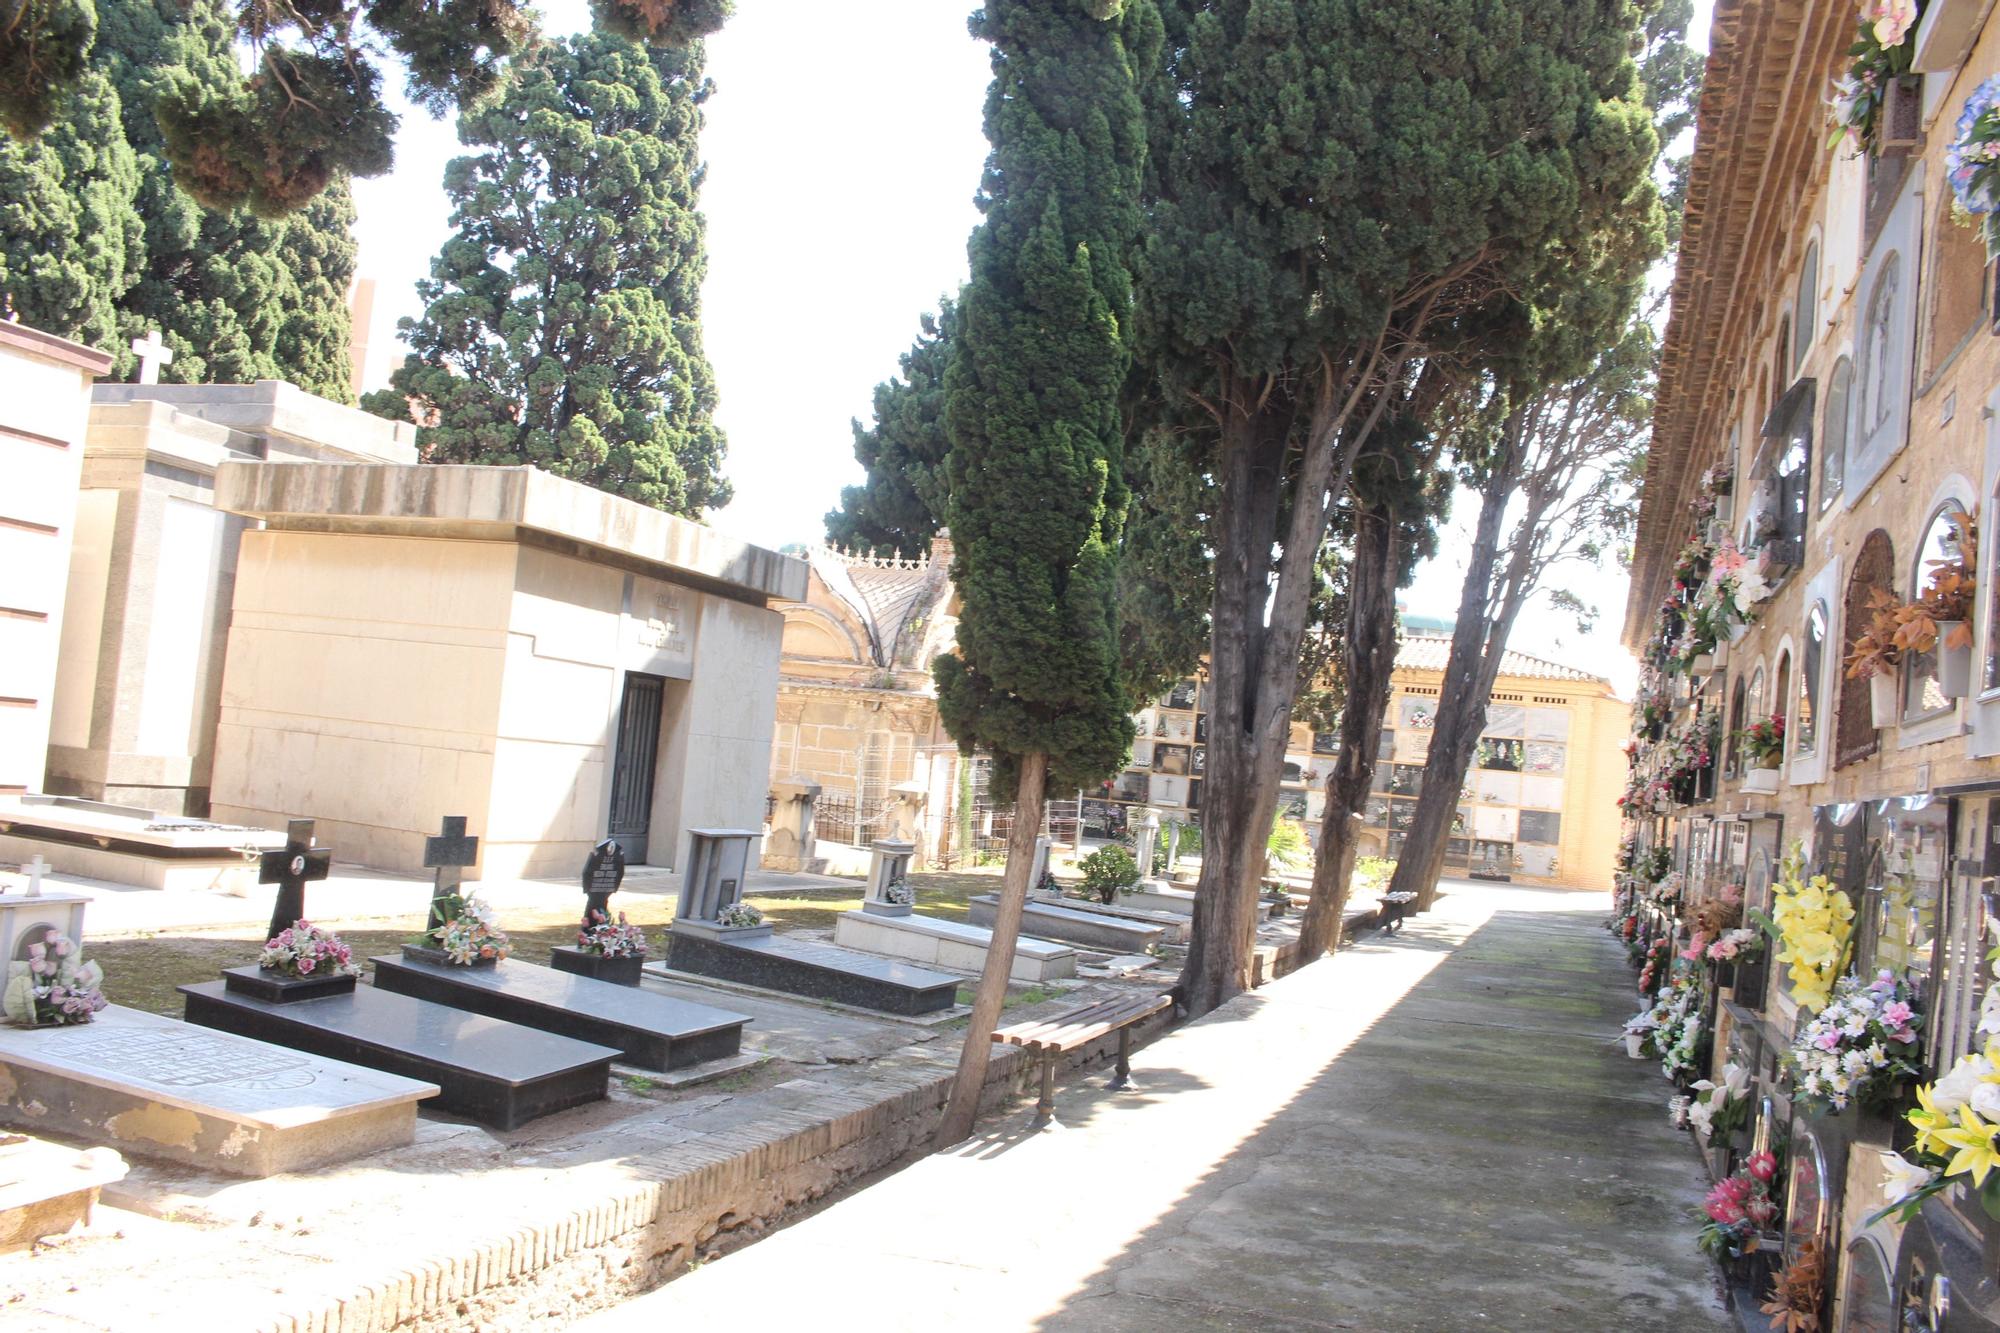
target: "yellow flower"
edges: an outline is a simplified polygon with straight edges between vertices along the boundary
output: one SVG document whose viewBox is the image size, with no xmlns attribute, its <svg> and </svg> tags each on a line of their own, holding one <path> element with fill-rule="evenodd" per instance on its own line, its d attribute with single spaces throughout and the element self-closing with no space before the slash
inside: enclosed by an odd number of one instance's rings
<svg viewBox="0 0 2000 1333">
<path fill-rule="evenodd" d="M 1947 1146 L 1942 1136 L 1953 1124 L 1953 1116 L 1936 1108 L 1931 1094 L 1933 1085 L 1921 1084 L 1916 1088 L 1915 1095 L 1920 1107 L 1906 1112 L 1906 1120 L 1916 1131 L 1916 1148 L 1921 1152 L 1945 1155 Z"/>
<path fill-rule="evenodd" d="M 1989 1171 L 2000 1162 L 2000 1152 L 1996 1152 L 1994 1144 L 1994 1127 L 1981 1118 L 1967 1105 L 1959 1109 L 1957 1127 L 1935 1131 L 1932 1137 L 1941 1144 L 1956 1150 L 1945 1170 L 1946 1175 L 1971 1173 L 1975 1186 L 1983 1186 Z"/>
</svg>

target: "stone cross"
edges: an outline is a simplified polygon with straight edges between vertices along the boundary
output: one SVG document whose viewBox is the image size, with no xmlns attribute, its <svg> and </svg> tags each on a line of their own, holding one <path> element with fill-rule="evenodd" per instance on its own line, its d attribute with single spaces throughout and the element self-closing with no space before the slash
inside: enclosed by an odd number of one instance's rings
<svg viewBox="0 0 2000 1333">
<path fill-rule="evenodd" d="M 444 816 L 439 834 L 425 838 L 423 866 L 434 869 L 434 885 L 426 927 L 427 934 L 445 923 L 440 908 L 440 900 L 457 892 L 462 880 L 461 870 L 476 863 L 480 838 L 466 834 L 467 819 L 463 816 Z"/>
<path fill-rule="evenodd" d="M 274 937 L 305 916 L 305 884 L 326 879 L 330 871 L 331 850 L 313 847 L 314 820 L 293 820 L 288 822 L 287 841 L 285 848 L 262 853 L 260 860 L 259 883 L 280 886 L 266 939 Z"/>
<path fill-rule="evenodd" d="M 139 384 L 157 384 L 159 380 L 159 366 L 172 363 L 174 353 L 161 341 L 158 329 L 150 329 L 144 339 L 134 339 L 130 345 L 133 352 L 138 355 L 140 362 Z"/>
<path fill-rule="evenodd" d="M 28 876 L 28 882 L 25 897 L 40 897 L 42 893 L 42 882 L 44 875 L 52 868 L 38 853 L 25 868 Z"/>
<path fill-rule="evenodd" d="M 587 858 L 581 877 L 581 885 L 586 895 L 586 908 L 582 924 L 587 930 L 594 922 L 594 916 L 610 921 L 609 899 L 621 886 L 627 863 L 623 849 L 617 841 L 607 838 L 598 843 Z"/>
</svg>

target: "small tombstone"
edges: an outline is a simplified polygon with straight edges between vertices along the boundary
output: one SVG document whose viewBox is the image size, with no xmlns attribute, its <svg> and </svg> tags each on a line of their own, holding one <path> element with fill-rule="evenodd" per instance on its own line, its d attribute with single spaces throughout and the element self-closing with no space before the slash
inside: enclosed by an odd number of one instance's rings
<svg viewBox="0 0 2000 1333">
<path fill-rule="evenodd" d="M 740 902 L 747 877 L 747 866 L 751 848 L 761 834 L 752 830 L 720 829 L 690 829 L 690 848 L 680 890 L 673 929 L 712 934 L 747 935 L 753 931 L 769 935 L 769 925 L 723 927 L 717 919 L 728 908 Z"/>
<path fill-rule="evenodd" d="M 1029 892 L 1036 892 L 1040 890 L 1048 871 L 1052 841 L 1050 835 L 1039 835 L 1036 839 L 1028 883 Z"/>
<path fill-rule="evenodd" d="M 905 878 L 915 850 L 914 842 L 898 839 L 878 839 L 873 842 L 871 865 L 862 909 L 871 914 L 887 916 L 906 916 L 912 913 L 916 894 Z"/>
<path fill-rule="evenodd" d="M 285 848 L 261 853 L 259 883 L 280 886 L 266 939 L 272 938 L 305 916 L 305 884 L 325 880 L 330 872 L 331 850 L 313 846 L 314 820 L 291 820 L 288 825 Z"/>
<path fill-rule="evenodd" d="M 32 860 L 25 869 L 28 876 L 28 882 L 25 895 L 32 898 L 43 896 L 42 879 L 51 867 L 39 853 Z"/>
<path fill-rule="evenodd" d="M 1160 822 L 1157 813 L 1149 809 L 1142 811 L 1135 825 L 1137 831 L 1135 857 L 1141 882 L 1150 882 L 1154 880 L 1153 869 L 1153 855 L 1158 835 Z"/>
<path fill-rule="evenodd" d="M 427 936 L 445 924 L 440 904 L 443 899 L 457 894 L 463 881 L 462 870 L 476 863 L 480 838 L 466 833 L 467 818 L 463 816 L 444 816 L 441 822 L 440 834 L 426 838 L 423 865 L 434 870 L 434 885 L 425 930 Z"/>
<path fill-rule="evenodd" d="M 593 924 L 594 917 L 610 920 L 609 899 L 620 888 L 626 868 L 626 858 L 622 847 L 617 841 L 607 838 L 594 846 L 587 858 L 581 876 L 581 886 L 586 895 L 586 907 L 582 924 L 586 929 Z"/>
</svg>

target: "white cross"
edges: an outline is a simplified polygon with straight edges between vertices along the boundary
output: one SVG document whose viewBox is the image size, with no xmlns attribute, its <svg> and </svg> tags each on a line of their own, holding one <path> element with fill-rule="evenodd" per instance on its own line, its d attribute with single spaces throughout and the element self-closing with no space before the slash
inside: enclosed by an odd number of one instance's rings
<svg viewBox="0 0 2000 1333">
<path fill-rule="evenodd" d="M 131 343 L 131 349 L 140 359 L 139 384 L 157 384 L 159 380 L 159 366 L 172 363 L 174 353 L 162 343 L 157 329 L 148 330 L 145 339 L 134 339 Z"/>
<path fill-rule="evenodd" d="M 42 892 L 42 877 L 51 868 L 41 855 L 36 855 L 26 868 L 29 879 L 26 896 L 31 897 L 40 897 Z"/>
</svg>

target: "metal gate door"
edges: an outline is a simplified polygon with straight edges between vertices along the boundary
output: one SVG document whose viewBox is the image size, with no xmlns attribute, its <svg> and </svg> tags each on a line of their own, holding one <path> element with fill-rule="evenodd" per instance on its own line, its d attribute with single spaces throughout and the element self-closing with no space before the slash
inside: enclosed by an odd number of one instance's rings
<svg viewBox="0 0 2000 1333">
<path fill-rule="evenodd" d="M 648 838 L 663 697 L 663 679 L 629 672 L 626 676 L 619 716 L 613 771 L 608 836 L 620 844 L 629 865 L 647 862 Z"/>
</svg>

